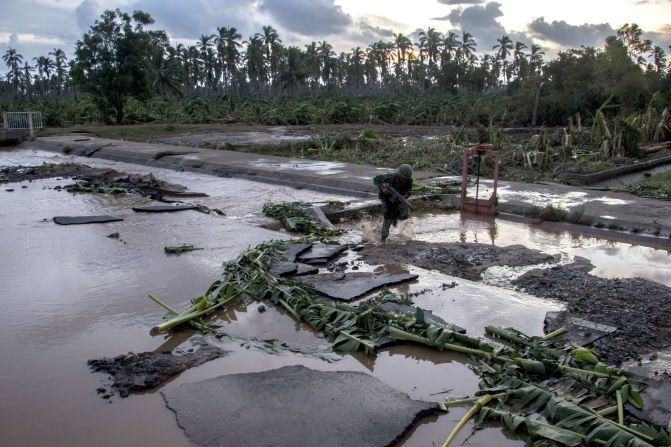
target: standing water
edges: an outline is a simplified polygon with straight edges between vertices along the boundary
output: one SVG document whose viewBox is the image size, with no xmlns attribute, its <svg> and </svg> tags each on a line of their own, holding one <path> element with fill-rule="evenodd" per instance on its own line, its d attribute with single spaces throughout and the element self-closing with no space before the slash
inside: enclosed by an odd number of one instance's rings
<svg viewBox="0 0 671 447">
<path fill-rule="evenodd" d="M 43 446 L 190 445 L 156 390 L 124 399 L 102 400 L 95 389 L 107 383 L 102 374 L 92 374 L 85 363 L 88 359 L 189 345 L 201 335 L 183 332 L 167 337 L 150 337 L 147 330 L 162 318 L 163 311 L 146 298 L 150 291 L 174 307 L 182 308 L 220 275 L 222 262 L 263 241 L 289 236 L 252 225 L 264 202 L 345 200 L 349 198 L 252 182 L 97 160 L 87 160 L 44 152 L 24 150 L 0 153 L 0 165 L 34 165 L 46 162 L 75 162 L 132 173 L 154 173 L 159 179 L 187 186 L 190 191 L 207 192 L 209 197 L 188 200 L 227 212 L 225 218 L 191 211 L 165 214 L 134 213 L 130 208 L 152 203 L 150 199 L 132 195 L 72 194 L 54 188 L 72 182 L 68 179 L 51 179 L 3 185 L 0 197 L 2 235 L 0 239 L 3 322 L 0 326 L 0 353 L 3 363 L 0 373 L 0 427 L 5 445 Z M 468 367 L 463 356 L 415 346 L 386 349 L 373 359 L 358 355 L 337 355 L 323 338 L 275 308 L 261 314 L 255 304 L 222 312 L 222 330 L 231 336 L 211 341 L 229 352 L 226 356 L 187 371 L 165 386 L 170 387 L 231 373 L 261 371 L 298 363 L 315 369 L 360 371 L 371 374 L 416 399 L 441 401 L 447 397 L 468 395 L 477 390 L 478 378 Z M 456 240 L 501 244 L 519 243 L 549 251 L 589 257 L 598 268 L 610 271 L 606 260 L 618 258 L 609 251 L 634 253 L 635 264 L 646 265 L 649 273 L 669 283 L 660 265 L 668 260 L 668 254 L 615 245 L 600 241 L 538 231 L 522 225 L 477 219 L 463 219 L 456 214 L 414 218 L 396 230 L 392 238 L 413 231 L 415 239 L 439 242 Z M 501 307 L 498 324 L 511 325 L 523 314 L 529 334 L 541 334 L 543 313 L 560 306 L 495 287 L 460 280 L 459 289 L 441 291 L 438 286 L 455 278 L 416 269 L 432 292 L 418 296 L 417 303 L 479 335 L 489 319 L 487 308 Z M 445 415 L 423 420 L 400 444 L 410 446 L 441 442 L 467 409 L 458 408 Z M 54 215 L 108 214 L 123 217 L 124 221 L 101 225 L 57 226 L 51 220 Z M 508 438 L 498 427 L 478 431 L 469 438 L 468 445 L 524 445 Z M 164 255 L 163 246 L 188 243 L 205 249 L 176 256 Z M 469 425 L 456 440 L 458 445 L 470 434 Z M 418 293 L 419 283 L 400 290 Z M 474 303 L 483 312 L 471 313 Z M 119 239 L 106 237 L 119 232 Z M 285 347 L 271 340 L 284 340 Z"/>
</svg>

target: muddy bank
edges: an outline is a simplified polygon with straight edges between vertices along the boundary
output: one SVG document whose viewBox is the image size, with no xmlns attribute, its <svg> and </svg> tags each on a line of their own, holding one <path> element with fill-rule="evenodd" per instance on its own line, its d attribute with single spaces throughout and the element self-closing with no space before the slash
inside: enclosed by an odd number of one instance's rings
<svg viewBox="0 0 671 447">
<path fill-rule="evenodd" d="M 108 388 L 102 387 L 98 388 L 98 392 L 104 398 L 109 398 L 116 391 L 122 397 L 127 397 L 131 393 L 136 393 L 157 387 L 189 368 L 200 365 L 214 359 L 224 356 L 226 352 L 214 347 L 203 345 L 197 351 L 181 353 L 172 351 L 132 353 L 111 358 L 105 358 L 88 360 L 88 364 L 93 371 L 109 374 L 114 382 Z"/>
<path fill-rule="evenodd" d="M 22 165 L 16 166 L 4 166 L 0 167 L 0 181 L 9 182 L 13 182 L 30 181 L 49 178 L 60 177 L 73 177 L 83 175 L 98 173 L 110 170 L 103 170 L 75 163 L 64 163 L 60 164 L 48 163 L 35 166 L 26 166 Z"/>
<path fill-rule="evenodd" d="M 617 331 L 594 342 L 594 346 L 605 361 L 619 365 L 627 359 L 640 360 L 642 355 L 671 346 L 671 288 L 648 280 L 639 278 L 625 279 L 609 279 L 593 276 L 582 269 L 571 266 L 558 266 L 545 270 L 531 270 L 512 283 L 524 292 L 538 296 L 550 298 L 569 303 L 566 313 L 598 323 L 618 327 Z"/>
<path fill-rule="evenodd" d="M 362 261 L 373 264 L 409 264 L 426 269 L 436 270 L 442 273 L 474 281 L 482 280 L 482 273 L 490 267 L 495 266 L 506 266 L 515 267 L 558 262 L 559 255 L 550 255 L 518 245 L 499 247 L 491 245 L 467 243 L 434 243 L 415 241 L 404 243 L 389 243 L 377 245 L 368 245 L 360 252 Z"/>
<path fill-rule="evenodd" d="M 147 196 L 156 197 L 164 195 L 190 196 L 197 193 L 188 193 L 185 186 L 170 183 L 156 179 L 152 174 L 128 174 L 111 169 L 94 168 L 86 165 L 73 163 L 53 164 L 46 163 L 38 166 L 10 166 L 0 167 L 0 181 L 7 182 L 15 182 L 30 181 L 49 178 L 71 178 L 76 182 L 62 187 L 70 192 L 90 192 L 113 193 L 125 192 Z"/>
</svg>

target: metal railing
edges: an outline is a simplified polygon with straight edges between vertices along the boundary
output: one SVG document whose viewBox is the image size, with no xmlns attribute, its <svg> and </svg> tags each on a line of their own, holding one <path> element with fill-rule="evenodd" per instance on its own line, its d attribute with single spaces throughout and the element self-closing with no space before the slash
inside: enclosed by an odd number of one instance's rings
<svg viewBox="0 0 671 447">
<path fill-rule="evenodd" d="M 4 129 L 11 130 L 29 130 L 31 138 L 34 136 L 34 129 L 44 128 L 43 121 L 41 112 L 30 111 L 32 112 L 3 112 L 3 123 Z"/>
</svg>

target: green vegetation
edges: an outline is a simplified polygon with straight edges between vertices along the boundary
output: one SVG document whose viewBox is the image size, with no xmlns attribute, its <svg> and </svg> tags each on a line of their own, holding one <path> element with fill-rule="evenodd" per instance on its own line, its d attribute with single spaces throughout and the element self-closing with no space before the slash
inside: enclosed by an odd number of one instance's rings
<svg viewBox="0 0 671 447">
<path fill-rule="evenodd" d="M 526 211 L 526 215 L 529 217 L 538 218 L 542 220 L 562 222 L 567 220 L 568 216 L 568 212 L 560 206 L 556 207 L 551 204 L 549 204 L 544 207 L 541 207 L 535 204 Z"/>
<path fill-rule="evenodd" d="M 637 132 L 630 132 L 630 114 L 641 112 L 656 95 L 660 112 L 670 105 L 671 83 L 664 50 L 643 37 L 643 30 L 635 24 L 626 24 L 606 40 L 604 49 L 585 47 L 560 52 L 557 58 L 546 62 L 541 47 L 514 41 L 504 35 L 495 42 L 476 42 L 469 31 L 441 33 L 432 27 L 419 32 L 417 43 L 399 32 L 389 41 L 372 42 L 366 49 L 358 47 L 336 54 L 328 41 L 313 42 L 302 48 L 284 45 L 277 31 L 268 25 L 245 41 L 233 25 L 205 31 L 194 45 L 171 45 L 165 32 L 152 26 L 153 18 L 138 10 L 131 15 L 118 10 L 105 12 L 77 43 L 70 62 L 62 49 L 55 49 L 31 63 L 10 47 L 2 57 L 9 70 L 0 81 L 1 110 L 42 110 L 48 126 L 105 123 L 187 122 L 192 123 L 320 124 L 361 123 L 488 126 L 492 121 L 505 126 L 563 125 L 577 113 L 590 118 L 597 109 L 608 119 L 620 116 L 612 125 L 623 131 L 622 148 L 634 148 Z"/>
<path fill-rule="evenodd" d="M 339 304 L 288 278 L 276 277 L 270 273 L 270 266 L 279 259 L 286 241 L 278 241 L 260 245 L 243 253 L 236 259 L 225 264 L 222 279 L 213 283 L 203 295 L 194 299 L 191 306 L 180 314 L 153 296 L 149 297 L 170 312 L 170 320 L 151 328 L 151 334 L 161 334 L 188 322 L 208 332 L 210 328 L 203 320 L 204 316 L 235 302 L 249 303 L 262 300 L 281 308 L 298 321 L 304 321 L 316 331 L 323 332 L 336 350 L 342 352 L 362 351 L 370 356 L 375 354 L 383 339 L 390 338 L 466 354 L 473 369 L 482 377 L 480 397 L 445 402 L 446 407 L 476 402 L 476 407 L 467 416 L 479 414 L 481 419 L 499 419 L 513 432 L 545 446 L 564 445 L 661 446 L 670 442 L 669 434 L 664 428 L 645 423 L 627 425 L 624 416 L 628 407 L 643 408 L 640 392 L 645 385 L 632 377 L 600 362 L 593 351 L 571 343 L 557 341 L 562 331 L 556 331 L 544 337 L 529 337 L 517 330 L 487 326 L 486 333 L 500 342 L 496 344 L 454 332 L 430 319 L 419 308 L 413 313 L 388 312 L 379 307 L 381 303 L 398 300 L 387 292 L 354 306 Z M 586 404 L 602 400 L 604 408 L 599 412 Z M 528 414 L 543 415 L 548 422 L 543 422 Z M 607 417 L 615 412 L 618 416 L 617 422 Z M 449 445 L 452 435 L 443 445 Z"/>
<path fill-rule="evenodd" d="M 637 184 L 615 189 L 616 190 L 628 192 L 642 197 L 651 198 L 662 200 L 671 200 L 671 171 L 655 175 Z"/>
<path fill-rule="evenodd" d="M 279 204 L 269 203 L 265 204 L 262 211 L 264 215 L 278 219 L 286 230 L 293 233 L 297 233 L 318 238 L 327 238 L 341 235 L 345 231 L 334 228 L 328 228 L 318 222 L 307 214 L 304 209 L 312 205 L 308 203 L 296 202 L 289 203 L 284 202 Z"/>
</svg>

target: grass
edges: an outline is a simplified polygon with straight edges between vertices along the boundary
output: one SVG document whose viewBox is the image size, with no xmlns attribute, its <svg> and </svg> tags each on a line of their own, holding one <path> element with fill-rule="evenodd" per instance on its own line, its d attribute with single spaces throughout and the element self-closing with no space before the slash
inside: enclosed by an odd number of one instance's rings
<svg viewBox="0 0 671 447">
<path fill-rule="evenodd" d="M 535 205 L 526 210 L 525 215 L 529 217 L 538 218 L 542 220 L 550 221 L 554 221 L 558 222 L 567 221 L 569 217 L 569 213 L 564 209 L 560 207 L 556 207 L 550 204 L 543 207 Z"/>
<path fill-rule="evenodd" d="M 657 174 L 639 183 L 621 188 L 619 190 L 625 191 L 641 197 L 663 200 L 671 200 L 671 171 L 661 173 Z"/>
<path fill-rule="evenodd" d="M 566 220 L 571 223 L 582 225 L 591 225 L 593 221 L 593 218 L 587 214 L 584 208 L 580 207 L 576 207 L 569 212 Z"/>
</svg>

